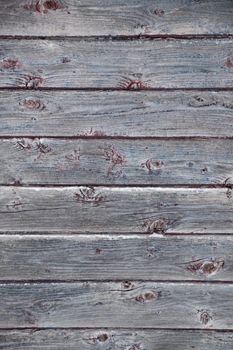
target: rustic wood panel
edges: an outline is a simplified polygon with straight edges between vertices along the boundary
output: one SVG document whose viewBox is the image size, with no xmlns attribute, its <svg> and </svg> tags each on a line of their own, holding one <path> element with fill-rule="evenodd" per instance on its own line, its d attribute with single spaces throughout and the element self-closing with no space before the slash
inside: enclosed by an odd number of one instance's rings
<svg viewBox="0 0 233 350">
<path fill-rule="evenodd" d="M 171 92 L 145 91 L 134 93 L 130 91 L 91 91 L 87 92 L 63 91 L 8 91 L 0 92 L 0 136 L 12 135 L 25 136 L 78 136 L 88 136 L 93 137 L 100 136 L 149 137 L 198 136 L 215 136 L 220 137 L 233 136 L 233 92 L 197 91 L 175 91 Z"/>
<path fill-rule="evenodd" d="M 228 0 L 189 1 L 191 0 L 159 1 L 148 0 L 146 1 L 130 0 L 126 2 L 122 0 L 102 0 L 97 2 L 92 0 L 87 1 L 63 0 L 44 1 L 30 0 L 0 0 L 0 11 L 1 35 L 43 35 L 47 36 L 62 35 L 78 35 L 82 36 L 91 35 L 113 35 L 166 34 L 192 34 L 233 33 L 233 27 L 232 23 L 233 9 L 232 2 Z"/>
<path fill-rule="evenodd" d="M 12 283 L 0 285 L 0 327 L 8 328 L 13 327 L 107 327 L 151 328 L 155 327 L 162 328 L 188 328 L 199 329 L 203 328 L 220 329 L 233 329 L 232 320 L 233 307 L 232 302 L 233 284 L 210 284 L 176 283 L 132 282 L 131 286 L 115 282 L 98 283 L 86 282 L 82 283 L 62 283 L 18 284 Z"/>
<path fill-rule="evenodd" d="M 87 140 L 45 139 L 14 138 L 10 139 L 0 140 L 0 163 L 4 165 L 0 169 L 0 184 L 20 183 L 25 184 L 60 184 L 85 185 L 90 184 L 94 185 L 103 184 L 165 185 L 170 184 L 225 184 L 230 185 L 233 181 L 233 140 L 154 140 Z"/>
<path fill-rule="evenodd" d="M 86 350 L 100 350 L 104 349 L 121 350 L 129 349 L 134 350 L 139 350 L 143 349 L 150 350 L 160 349 L 165 350 L 171 350 L 171 345 L 178 350 L 189 350 L 193 349 L 200 350 L 205 350 L 208 348 L 212 350 L 229 350 L 232 345 L 232 332 L 189 330 L 142 330 L 135 329 L 121 330 L 113 329 L 83 330 L 65 329 L 57 330 L 51 329 L 47 330 L 35 329 L 30 329 L 26 330 L 0 330 L 0 349 L 17 350 L 23 350 L 27 349 L 34 350 L 49 350 L 53 349 L 60 350 L 75 350 L 79 349 Z"/>
<path fill-rule="evenodd" d="M 0 220 L 1 224 L 0 231 L 3 233 L 7 231 L 39 232 L 50 231 L 59 231 L 66 232 L 70 231 L 84 233 L 89 232 L 102 233 L 106 232 L 113 233 L 135 233 L 139 232 L 158 233 L 222 233 L 233 233 L 233 220 L 232 216 L 233 204 L 231 189 L 219 188 L 203 188 L 199 189 L 193 188 L 168 188 L 132 187 L 128 188 L 86 187 L 58 187 L 44 188 L 34 187 L 30 188 L 18 187 L 2 187 L 0 194 Z"/>
<path fill-rule="evenodd" d="M 81 88 L 118 88 L 127 89 L 168 88 L 194 88 L 233 87 L 232 79 L 233 63 L 233 40 L 157 40 L 153 41 L 141 40 L 126 41 L 80 40 L 23 40 L 19 41 L 5 40 L 0 43 L 1 48 L 0 57 L 1 66 L 0 77 L 0 87 L 11 87 L 38 88 L 44 87 Z"/>
<path fill-rule="evenodd" d="M 151 237 L 147 235 L 130 236 L 108 235 L 52 236 L 41 235 L 27 236 L 7 236 L 0 236 L 1 251 L 0 256 L 0 280 L 64 280 L 106 280 L 115 279 L 119 280 L 126 279 L 125 285 L 130 285 L 130 279 L 150 280 L 200 280 L 223 281 L 233 281 L 233 238 L 228 236 L 223 239 L 217 236 L 213 237 L 192 237 L 188 236 L 180 237 Z"/>
</svg>

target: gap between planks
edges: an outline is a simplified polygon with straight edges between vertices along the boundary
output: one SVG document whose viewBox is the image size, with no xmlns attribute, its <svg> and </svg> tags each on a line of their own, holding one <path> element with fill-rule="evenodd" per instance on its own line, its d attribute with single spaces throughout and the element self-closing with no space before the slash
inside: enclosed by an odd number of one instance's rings
<svg viewBox="0 0 233 350">
<path fill-rule="evenodd" d="M 167 140 L 165 141 L 174 140 L 229 140 L 233 140 L 233 136 L 103 136 L 91 136 L 79 135 L 75 136 L 49 135 L 19 135 L 16 134 L 12 135 L 0 135 L 0 140 L 3 139 L 11 139 L 20 138 L 20 139 L 24 138 L 33 140 L 38 138 L 65 140 L 139 140 L 137 141 L 144 140 Z"/>
<path fill-rule="evenodd" d="M 56 285 L 63 284 L 71 284 L 69 285 L 80 283 L 93 283 L 97 284 L 104 283 L 120 283 L 125 282 L 126 279 L 122 278 L 123 279 L 73 279 L 67 280 L 69 279 L 61 280 L 53 279 L 33 280 L 29 279 L 21 280 L 0 280 L 0 287 L 3 285 L 31 285 L 52 284 Z M 232 285 L 233 281 L 216 281 L 194 280 L 166 280 L 148 279 L 144 280 L 140 279 L 131 279 L 130 282 L 135 283 L 148 283 L 171 284 L 192 284 L 221 285 Z"/>
<path fill-rule="evenodd" d="M 17 40 L 70 40 L 84 41 L 82 40 L 91 41 L 124 41 L 147 40 L 204 40 L 208 39 L 210 40 L 233 39 L 233 33 L 227 34 L 182 34 L 184 35 L 176 34 L 157 34 L 145 35 L 141 34 L 137 35 L 109 35 L 75 36 L 68 36 L 70 35 L 62 36 L 47 36 L 43 35 L 39 36 L 17 35 L 0 35 L 0 40 L 6 40 L 10 39 Z"/>
<path fill-rule="evenodd" d="M 232 189 L 233 185 L 229 183 L 229 184 L 191 184 L 108 184 L 104 183 L 92 184 L 88 183 L 84 184 L 74 183 L 76 184 L 56 184 L 52 183 L 38 184 L 23 184 L 25 183 L 19 184 L 8 184 L 0 183 L 0 188 L 8 187 L 25 189 L 30 188 L 40 189 L 41 188 L 66 188 L 80 187 L 97 188 L 101 187 L 117 189 L 120 188 L 158 188 L 165 188 L 171 189 L 175 188 L 184 189 Z"/>
<path fill-rule="evenodd" d="M 128 93 L 149 92 L 174 92 L 178 91 L 183 92 L 212 92 L 229 92 L 233 91 L 233 87 L 217 87 L 219 86 L 213 87 L 176 87 L 172 88 L 162 87 L 154 87 L 140 88 L 126 89 L 119 87 L 64 87 L 60 86 L 46 87 L 39 86 L 35 88 L 27 88 L 19 86 L 0 86 L 0 91 L 24 91 L 28 92 L 32 91 L 36 92 L 41 91 L 41 92 L 46 91 L 66 91 L 89 92 L 110 92 L 119 91 Z"/>
<path fill-rule="evenodd" d="M 162 327 L 164 328 L 154 327 L 149 327 L 151 328 L 143 327 L 138 328 L 120 327 L 108 327 L 104 326 L 106 327 L 10 327 L 12 328 L 0 327 L 1 332 L 2 331 L 17 330 L 23 331 L 24 330 L 33 330 L 37 331 L 44 330 L 98 330 L 107 330 L 111 331 L 118 330 L 132 331 L 130 332 L 142 330 L 143 331 L 166 331 L 183 332 L 190 331 L 199 333 L 200 331 L 208 333 L 211 332 L 215 333 L 216 332 L 222 333 L 226 332 L 229 333 L 233 333 L 233 329 L 223 329 L 199 328 L 201 329 L 193 328 L 170 328 Z"/>
</svg>

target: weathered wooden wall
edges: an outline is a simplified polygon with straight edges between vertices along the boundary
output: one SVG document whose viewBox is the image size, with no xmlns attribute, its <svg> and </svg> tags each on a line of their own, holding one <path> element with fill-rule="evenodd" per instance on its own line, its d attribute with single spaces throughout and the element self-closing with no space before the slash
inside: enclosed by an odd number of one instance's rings
<svg viewBox="0 0 233 350">
<path fill-rule="evenodd" d="M 229 350 L 233 348 L 233 113 L 233 2 L 229 0 L 174 0 L 170 1 L 138 0 L 79 0 L 0 0 L 0 349 L 17 350 L 80 350 L 207 350 Z"/>
</svg>

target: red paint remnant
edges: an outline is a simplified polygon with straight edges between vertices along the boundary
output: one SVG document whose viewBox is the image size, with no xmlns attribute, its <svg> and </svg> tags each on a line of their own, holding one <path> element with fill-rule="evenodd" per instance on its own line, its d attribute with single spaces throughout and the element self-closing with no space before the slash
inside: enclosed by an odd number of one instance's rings
<svg viewBox="0 0 233 350">
<path fill-rule="evenodd" d="M 112 172 L 117 165 L 122 165 L 124 161 L 124 158 L 120 153 L 114 146 L 110 146 L 110 147 L 104 149 L 104 151 L 105 159 L 110 162 L 110 164 L 108 168 L 108 175 L 111 174 L 112 174 Z"/>
<path fill-rule="evenodd" d="M 161 292 L 155 292 L 157 293 L 151 292 L 146 292 L 145 294 L 141 294 L 135 297 L 135 299 L 136 301 L 141 303 L 148 302 L 153 300 L 157 300 L 161 295 Z"/>
<path fill-rule="evenodd" d="M 187 270 L 193 273 L 198 274 L 202 274 L 206 276 L 210 276 L 215 274 L 224 267 L 224 260 L 221 258 L 216 259 L 210 258 L 212 259 L 205 258 L 204 259 L 200 259 L 195 261 L 192 261 L 187 264 Z"/>
<path fill-rule="evenodd" d="M 233 67 L 233 60 L 231 56 L 228 56 L 225 64 L 226 67 L 231 68 Z"/>
<path fill-rule="evenodd" d="M 75 198 L 78 202 L 91 203 L 98 204 L 104 200 L 104 198 L 102 194 L 98 193 L 96 193 L 94 188 L 92 187 L 87 187 L 85 188 L 80 188 L 78 193 L 77 191 L 75 194 Z"/>
<path fill-rule="evenodd" d="M 133 90 L 148 89 L 150 86 L 146 83 L 142 82 L 141 80 L 137 80 L 125 78 L 123 81 L 118 84 L 118 87 L 127 90 Z"/>
<path fill-rule="evenodd" d="M 17 60 L 19 59 L 4 58 L 1 62 L 0 66 L 3 68 L 8 69 L 13 69 L 21 67 L 21 65 L 19 61 Z"/>
<path fill-rule="evenodd" d="M 210 314 L 208 310 L 198 310 L 198 312 L 200 315 L 200 322 L 205 325 L 207 325 L 208 324 L 211 319 L 212 321 L 212 316 Z"/>
<path fill-rule="evenodd" d="M 23 101 L 23 106 L 24 106 L 29 109 L 37 109 L 41 111 L 41 110 L 45 109 L 45 105 L 43 103 L 40 99 L 32 98 L 28 98 Z"/>
<path fill-rule="evenodd" d="M 47 14 L 49 10 L 51 10 L 55 11 L 60 9 L 64 9 L 65 7 L 61 1 L 59 0 L 48 0 L 44 1 L 40 0 L 34 0 L 29 4 L 24 5 L 24 9 L 39 13 L 46 14 Z"/>
<path fill-rule="evenodd" d="M 143 228 L 144 227 L 146 232 L 153 234 L 154 233 L 163 233 L 166 231 L 167 227 L 167 224 L 171 221 L 161 218 L 163 219 L 146 219 L 143 224 Z"/>
<path fill-rule="evenodd" d="M 165 13 L 165 11 L 161 9 L 156 9 L 154 12 L 154 14 L 160 17 L 162 17 Z"/>
<path fill-rule="evenodd" d="M 160 160 L 156 160 L 154 161 L 153 159 L 149 159 L 147 160 L 146 161 L 146 162 L 141 163 L 141 167 L 146 168 L 149 174 L 152 174 L 154 170 L 158 170 L 160 171 L 164 166 L 164 162 Z"/>
<path fill-rule="evenodd" d="M 31 74 L 27 74 L 29 75 L 24 76 L 20 84 L 20 86 L 25 87 L 28 89 L 36 89 L 42 85 L 44 81 L 44 79 L 43 78 L 39 76 L 35 76 Z"/>
<path fill-rule="evenodd" d="M 21 138 L 23 139 L 20 139 L 16 141 L 16 145 L 17 149 L 22 150 L 31 150 L 32 146 L 29 140 L 28 140 Z"/>
<path fill-rule="evenodd" d="M 87 132 L 81 133 L 81 136 L 94 137 L 100 137 L 105 136 L 105 133 L 101 131 L 95 130 L 93 130 L 92 128 Z"/>
</svg>

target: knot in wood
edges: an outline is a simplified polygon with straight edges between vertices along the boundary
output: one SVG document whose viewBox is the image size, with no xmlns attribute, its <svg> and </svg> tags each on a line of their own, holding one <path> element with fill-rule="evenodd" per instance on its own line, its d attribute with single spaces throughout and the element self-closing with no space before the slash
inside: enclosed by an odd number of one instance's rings
<svg viewBox="0 0 233 350">
<path fill-rule="evenodd" d="M 122 287 L 125 289 L 133 289 L 134 288 L 134 284 L 132 282 L 128 281 L 123 281 L 122 283 Z"/>
<path fill-rule="evenodd" d="M 138 302 L 142 303 L 149 302 L 155 300 L 156 300 L 161 296 L 161 292 L 147 292 L 143 294 L 141 294 L 135 297 L 135 300 Z"/>
<path fill-rule="evenodd" d="M 148 89 L 149 87 L 149 85 L 141 80 L 136 79 L 124 78 L 118 85 L 118 87 L 123 89 L 126 90 L 135 90 Z"/>
<path fill-rule="evenodd" d="M 46 14 L 51 10 L 55 11 L 60 9 L 64 9 L 65 7 L 62 2 L 63 1 L 57 0 L 45 0 L 47 1 L 39 0 L 34 0 L 29 4 L 24 5 L 24 9 L 39 13 L 44 14 Z"/>
<path fill-rule="evenodd" d="M 45 106 L 41 100 L 40 99 L 32 98 L 26 98 L 23 102 L 23 106 L 29 109 L 43 110 L 45 107 Z"/>
<path fill-rule="evenodd" d="M 212 259 L 204 258 L 206 259 L 201 259 L 194 261 L 189 262 L 187 266 L 187 270 L 193 273 L 197 274 L 201 274 L 207 276 L 211 276 L 215 274 L 224 267 L 224 260 L 221 258 L 216 259 L 210 258 Z"/>
<path fill-rule="evenodd" d="M 170 221 L 162 218 L 160 219 L 146 219 L 143 224 L 143 226 L 146 232 L 149 233 L 153 234 L 154 233 L 163 233 L 165 232 L 167 228 L 167 225 L 169 222 Z"/>
<path fill-rule="evenodd" d="M 141 167 L 146 169 L 150 175 L 153 171 L 157 170 L 155 171 L 160 171 L 164 166 L 164 162 L 160 160 L 147 159 L 145 162 L 141 163 Z"/>
<path fill-rule="evenodd" d="M 4 58 L 1 62 L 0 66 L 5 69 L 12 69 L 19 68 L 21 65 L 19 61 L 17 60 L 19 59 Z"/>
<path fill-rule="evenodd" d="M 202 324 L 207 325 L 212 318 L 212 317 L 209 312 L 208 310 L 200 310 L 198 311 L 200 314 L 200 321 Z"/>
<path fill-rule="evenodd" d="M 89 187 L 80 188 L 79 191 L 75 193 L 75 197 L 76 201 L 81 202 L 87 203 L 91 203 L 98 204 L 104 200 L 104 198 L 102 194 L 100 193 L 96 193 L 95 189 L 91 186 Z"/>
</svg>

